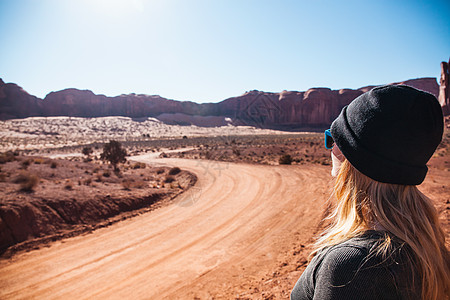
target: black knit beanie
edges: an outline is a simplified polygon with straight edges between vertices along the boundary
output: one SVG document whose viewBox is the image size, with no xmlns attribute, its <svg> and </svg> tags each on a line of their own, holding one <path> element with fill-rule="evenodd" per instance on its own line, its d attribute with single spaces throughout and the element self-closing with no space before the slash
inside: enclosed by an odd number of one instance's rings
<svg viewBox="0 0 450 300">
<path fill-rule="evenodd" d="M 339 115 L 331 125 L 331 134 L 336 144 L 348 161 L 359 171 L 374 180 L 386 183 L 409 185 L 417 185 L 422 183 L 426 175 L 428 169 L 426 165 L 442 139 L 443 129 L 443 113 L 438 101 L 433 95 L 408 86 L 401 85 L 380 86 L 357 97 L 349 105 L 344 107 Z"/>
</svg>

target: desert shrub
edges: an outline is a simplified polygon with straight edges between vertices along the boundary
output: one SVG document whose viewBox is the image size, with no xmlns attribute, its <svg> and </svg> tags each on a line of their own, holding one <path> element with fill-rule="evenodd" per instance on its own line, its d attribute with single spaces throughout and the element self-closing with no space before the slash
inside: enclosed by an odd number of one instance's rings
<svg viewBox="0 0 450 300">
<path fill-rule="evenodd" d="M 123 179 L 121 183 L 123 188 L 123 189 L 128 190 L 130 190 L 131 189 L 132 181 L 131 179 L 124 179 L 124 181 Z"/>
<path fill-rule="evenodd" d="M 21 172 L 12 182 L 20 184 L 20 191 L 30 192 L 33 191 L 34 187 L 38 184 L 39 180 L 39 179 L 37 175 L 26 172 Z"/>
<path fill-rule="evenodd" d="M 291 164 L 293 160 L 291 156 L 292 155 L 286 154 L 282 155 L 279 159 L 279 164 L 284 164 L 289 165 Z"/>
<path fill-rule="evenodd" d="M 84 147 L 82 150 L 82 154 L 86 156 L 90 156 L 93 152 L 93 149 L 90 147 Z"/>
<path fill-rule="evenodd" d="M 90 178 L 86 178 L 88 179 L 85 179 L 83 183 L 85 183 L 83 184 L 88 186 L 92 183 L 92 179 Z"/>
<path fill-rule="evenodd" d="M 326 160 L 322 160 L 321 163 L 323 165 L 331 165 L 331 163 L 330 162 Z"/>
<path fill-rule="evenodd" d="M 30 159 L 25 159 L 27 160 L 23 160 L 21 163 L 22 169 L 27 169 L 30 164 L 31 164 L 32 160 Z"/>
<path fill-rule="evenodd" d="M 178 167 L 174 167 L 170 169 L 168 173 L 170 175 L 175 175 L 181 172 L 181 169 Z"/>
<path fill-rule="evenodd" d="M 72 182 L 70 180 L 66 180 L 64 187 L 66 190 L 72 190 L 73 186 Z"/>
<path fill-rule="evenodd" d="M 233 147 L 232 152 L 233 150 L 233 154 L 237 155 L 235 156 L 240 156 L 240 150 L 235 147 Z"/>
<path fill-rule="evenodd" d="M 97 173 L 95 177 L 95 181 L 98 182 L 102 182 L 102 174 L 101 173 Z"/>
<path fill-rule="evenodd" d="M 45 163 L 45 159 L 41 158 L 35 158 L 34 160 L 34 164 L 44 164 Z"/>
<path fill-rule="evenodd" d="M 165 170 L 161 168 L 155 171 L 157 172 L 155 173 L 159 174 L 163 174 L 165 171 Z"/>
<path fill-rule="evenodd" d="M 0 164 L 4 164 L 5 163 L 14 161 L 15 159 L 14 153 L 10 152 L 12 151 L 7 151 L 7 152 L 0 154 Z"/>
<path fill-rule="evenodd" d="M 114 170 L 118 170 L 117 164 L 126 162 L 126 158 L 127 153 L 126 151 L 118 141 L 111 140 L 109 143 L 105 144 L 103 148 L 103 152 L 101 154 L 101 159 L 109 161 L 110 163 L 114 168 Z"/>
<path fill-rule="evenodd" d="M 140 168 L 145 169 L 146 165 L 145 163 L 135 162 L 137 163 L 133 164 L 132 168 L 134 169 L 138 169 Z"/>
<path fill-rule="evenodd" d="M 176 180 L 175 179 L 173 176 L 169 175 L 165 177 L 164 182 L 166 183 L 170 183 Z"/>
<path fill-rule="evenodd" d="M 115 175 L 119 178 L 122 178 L 123 176 L 120 170 L 118 169 L 116 169 L 113 171 Z"/>
<path fill-rule="evenodd" d="M 110 177 L 111 173 L 107 170 L 103 172 L 102 175 L 104 177 Z"/>
<path fill-rule="evenodd" d="M 122 183 L 122 187 L 126 190 L 129 190 L 133 188 L 142 188 L 146 187 L 146 183 L 144 181 L 140 180 L 135 180 L 127 178 L 127 179 L 122 180 L 121 185 Z"/>
<path fill-rule="evenodd" d="M 13 179 L 13 181 L 11 182 L 18 184 L 26 181 L 28 178 L 30 174 L 30 173 L 22 171 Z"/>
<path fill-rule="evenodd" d="M 162 152 L 160 155 L 160 157 L 165 158 L 169 157 L 168 156 L 165 152 Z"/>
</svg>

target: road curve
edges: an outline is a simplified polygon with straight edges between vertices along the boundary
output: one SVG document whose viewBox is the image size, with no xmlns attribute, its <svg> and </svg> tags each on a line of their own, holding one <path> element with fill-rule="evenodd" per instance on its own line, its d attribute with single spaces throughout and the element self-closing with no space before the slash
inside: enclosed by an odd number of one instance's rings
<svg viewBox="0 0 450 300">
<path fill-rule="evenodd" d="M 183 298 L 185 292 L 209 272 L 245 260 L 251 260 L 276 251 L 275 241 L 290 234 L 294 230 L 311 230 L 318 222 L 330 183 L 329 170 L 321 166 L 265 166 L 185 159 L 157 159 L 143 154 L 132 159 L 153 164 L 177 166 L 195 173 L 199 179 L 196 185 L 169 205 L 156 210 L 95 231 L 93 233 L 59 241 L 45 248 L 17 255 L 11 259 L 0 261 L 0 299 L 164 299 Z"/>
</svg>

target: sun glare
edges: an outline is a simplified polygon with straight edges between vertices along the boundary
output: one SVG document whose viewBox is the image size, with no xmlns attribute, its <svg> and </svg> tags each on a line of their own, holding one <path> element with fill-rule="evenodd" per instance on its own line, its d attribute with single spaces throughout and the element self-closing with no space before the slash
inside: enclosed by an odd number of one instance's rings
<svg viewBox="0 0 450 300">
<path fill-rule="evenodd" d="M 94 9 L 103 14 L 114 17 L 129 13 L 144 12 L 144 0 L 92 0 L 88 2 Z"/>
</svg>

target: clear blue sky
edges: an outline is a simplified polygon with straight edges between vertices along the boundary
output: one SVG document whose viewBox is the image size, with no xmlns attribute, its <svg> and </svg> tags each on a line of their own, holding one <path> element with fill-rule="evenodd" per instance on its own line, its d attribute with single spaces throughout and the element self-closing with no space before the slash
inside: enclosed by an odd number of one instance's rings
<svg viewBox="0 0 450 300">
<path fill-rule="evenodd" d="M 291 0 L 31 0 L 0 0 L 0 76 L 4 81 L 17 83 L 30 93 L 43 98 L 49 92 L 71 87 L 90 90 L 110 96 L 129 93 L 158 94 L 167 98 L 200 102 L 216 102 L 255 89 L 271 92 L 286 90 L 304 91 L 311 87 L 352 88 L 387 83 L 421 77 L 440 77 L 440 61 L 450 59 L 450 1 L 401 1 Z"/>
</svg>

